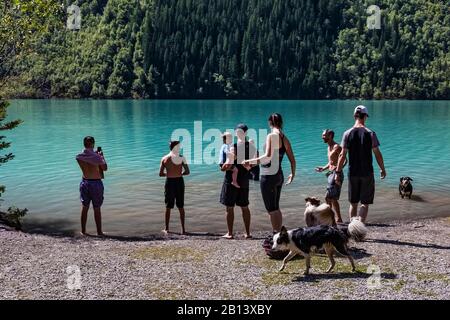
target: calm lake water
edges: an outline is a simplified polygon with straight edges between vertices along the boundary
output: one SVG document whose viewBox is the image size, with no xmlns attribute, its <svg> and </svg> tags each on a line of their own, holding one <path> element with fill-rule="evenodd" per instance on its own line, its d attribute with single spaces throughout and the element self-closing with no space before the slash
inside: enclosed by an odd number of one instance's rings
<svg viewBox="0 0 450 320">
<path fill-rule="evenodd" d="M 162 229 L 164 201 L 163 192 L 164 179 L 158 176 L 160 158 L 168 152 L 168 142 L 174 129 L 187 129 L 192 135 L 191 158 L 199 163 L 191 164 L 191 176 L 186 177 L 186 196 L 187 230 L 203 232 L 225 232 L 224 209 L 218 201 L 223 175 L 216 164 L 206 164 L 201 157 L 211 140 L 203 141 L 203 148 L 195 147 L 193 141 L 200 141 L 207 129 L 226 130 L 243 121 L 252 129 L 267 129 L 267 118 L 271 112 L 281 112 L 285 121 L 285 132 L 291 141 L 298 164 L 297 175 L 293 184 L 283 189 L 281 204 L 286 226 L 293 227 L 303 224 L 304 197 L 311 195 L 324 197 L 326 181 L 325 175 L 313 172 L 315 167 L 326 163 L 326 146 L 321 139 L 321 131 L 326 128 L 334 128 L 338 142 L 344 131 L 353 125 L 352 113 L 355 106 L 362 103 L 368 106 L 370 115 L 368 126 L 376 132 L 380 140 L 388 175 L 383 182 L 377 176 L 377 191 L 374 205 L 369 212 L 370 222 L 384 222 L 395 219 L 448 215 L 450 202 L 449 172 L 450 138 L 450 101 L 199 101 L 167 100 L 163 101 L 61 100 L 14 100 L 9 111 L 9 119 L 22 118 L 25 124 L 6 134 L 13 143 L 11 150 L 17 158 L 0 168 L 0 183 L 8 186 L 2 207 L 14 204 L 31 210 L 25 221 L 27 229 L 71 232 L 79 229 L 79 207 L 78 188 L 80 172 L 74 157 L 82 148 L 82 137 L 92 134 L 104 151 L 109 167 L 105 181 L 105 201 L 103 209 L 104 230 L 110 233 L 128 235 L 157 233 Z M 250 196 L 253 230 L 270 230 L 270 225 L 261 198 L 259 185 L 256 181 L 251 187 Z M 406 174 L 414 179 L 414 199 L 402 201 L 398 195 L 398 180 Z M 345 180 L 341 203 L 347 218 L 347 184 Z M 175 232 L 179 230 L 178 213 L 173 211 L 171 227 Z M 243 229 L 239 211 L 234 224 L 237 232 Z M 92 214 L 88 222 L 88 230 L 95 230 Z M 202 128 L 194 130 L 194 121 L 201 121 Z M 285 160 L 285 176 L 289 173 L 289 162 Z"/>
</svg>

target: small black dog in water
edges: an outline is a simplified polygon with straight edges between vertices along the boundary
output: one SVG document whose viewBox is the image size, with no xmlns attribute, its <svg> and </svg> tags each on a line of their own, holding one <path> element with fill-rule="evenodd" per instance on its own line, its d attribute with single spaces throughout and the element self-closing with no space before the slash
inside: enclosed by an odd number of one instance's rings
<svg viewBox="0 0 450 320">
<path fill-rule="evenodd" d="M 404 196 L 409 197 L 410 200 L 412 195 L 413 189 L 413 185 L 412 187 L 411 181 L 413 181 L 413 179 L 409 177 L 401 177 L 400 180 L 399 189 L 399 193 L 403 200 Z"/>
</svg>

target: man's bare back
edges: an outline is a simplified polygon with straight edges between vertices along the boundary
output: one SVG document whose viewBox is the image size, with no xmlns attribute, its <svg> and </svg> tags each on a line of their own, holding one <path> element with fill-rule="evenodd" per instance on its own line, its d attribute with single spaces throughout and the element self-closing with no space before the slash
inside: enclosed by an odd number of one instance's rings
<svg viewBox="0 0 450 320">
<path fill-rule="evenodd" d="M 101 208 L 104 198 L 104 188 L 102 180 L 103 178 L 103 171 L 107 171 L 107 165 L 102 152 L 95 152 L 93 149 L 95 144 L 95 140 L 92 136 L 88 136 L 83 139 L 84 149 L 81 153 L 76 156 L 76 159 L 82 172 L 82 180 L 80 183 L 80 198 L 82 206 L 81 213 L 81 234 L 86 235 L 86 227 L 88 211 L 91 204 L 91 202 L 94 209 L 94 216 L 98 235 L 103 236 L 101 217 Z"/>
<path fill-rule="evenodd" d="M 183 176 L 189 174 L 189 169 L 186 162 L 185 158 L 181 156 L 175 156 L 171 153 L 170 153 L 163 157 L 161 161 L 160 172 L 160 176 L 165 176 L 168 178 L 178 178 Z M 184 172 L 182 171 L 184 167 Z M 164 171 L 165 168 L 165 173 Z"/>
<path fill-rule="evenodd" d="M 76 159 L 82 171 L 84 180 L 85 179 L 102 179 L 101 171 L 100 170 L 101 168 L 104 172 L 106 168 L 102 168 L 98 165 L 94 165 L 84 161 Z"/>
</svg>

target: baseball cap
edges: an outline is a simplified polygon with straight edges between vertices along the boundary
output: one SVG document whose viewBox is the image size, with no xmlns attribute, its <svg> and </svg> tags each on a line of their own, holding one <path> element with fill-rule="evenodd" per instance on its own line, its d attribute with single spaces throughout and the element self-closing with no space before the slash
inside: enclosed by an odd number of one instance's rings
<svg viewBox="0 0 450 320">
<path fill-rule="evenodd" d="M 366 117 L 369 117 L 368 111 L 366 107 L 362 105 L 358 105 L 355 109 L 354 112 L 354 116 L 358 111 L 360 114 L 364 114 L 368 116 Z"/>
<path fill-rule="evenodd" d="M 238 124 L 235 128 L 235 130 L 240 129 L 244 132 L 247 132 L 248 128 L 247 125 L 246 125 L 242 123 L 240 124 Z"/>
</svg>

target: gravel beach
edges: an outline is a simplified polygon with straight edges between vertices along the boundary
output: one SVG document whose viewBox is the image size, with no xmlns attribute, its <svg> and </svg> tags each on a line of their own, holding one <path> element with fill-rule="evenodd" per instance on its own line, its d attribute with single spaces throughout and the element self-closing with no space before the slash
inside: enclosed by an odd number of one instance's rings
<svg viewBox="0 0 450 320">
<path fill-rule="evenodd" d="M 450 299 L 450 217 L 370 225 L 367 241 L 359 243 L 349 243 L 359 271 L 352 273 L 347 259 L 338 258 L 334 273 L 325 274 L 328 261 L 326 257 L 320 254 L 313 257 L 311 275 L 303 276 L 304 259 L 294 259 L 281 274 L 277 270 L 281 262 L 266 258 L 261 243 L 266 234 L 255 234 L 253 240 L 244 240 L 241 234 L 234 240 L 224 240 L 216 236 L 206 235 L 130 238 L 59 237 L 10 231 L 0 227 L 0 299 L 351 299 Z"/>
</svg>

